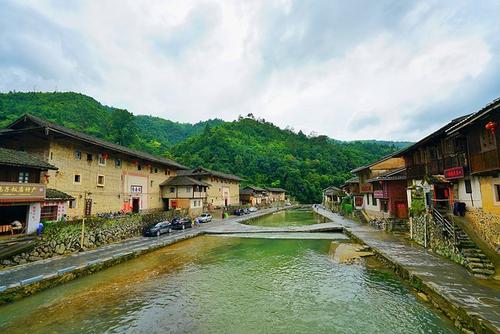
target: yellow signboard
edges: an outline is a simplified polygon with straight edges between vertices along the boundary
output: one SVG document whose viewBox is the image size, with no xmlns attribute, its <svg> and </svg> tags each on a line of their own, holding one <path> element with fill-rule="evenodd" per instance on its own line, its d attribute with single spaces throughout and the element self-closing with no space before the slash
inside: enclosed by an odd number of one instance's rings
<svg viewBox="0 0 500 334">
<path fill-rule="evenodd" d="M 35 200 L 40 199 L 45 199 L 46 192 L 46 188 L 44 184 L 26 183 L 18 183 L 4 182 L 0 182 L 0 200 L 19 201 L 25 199 Z"/>
</svg>

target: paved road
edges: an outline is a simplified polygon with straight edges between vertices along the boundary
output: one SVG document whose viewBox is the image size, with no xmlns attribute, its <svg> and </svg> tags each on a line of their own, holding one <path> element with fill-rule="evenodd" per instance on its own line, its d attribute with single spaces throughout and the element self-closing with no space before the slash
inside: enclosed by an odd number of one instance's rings
<svg viewBox="0 0 500 334">
<path fill-rule="evenodd" d="M 177 231 L 157 237 L 148 238 L 144 237 L 138 237 L 115 243 L 95 249 L 65 256 L 55 257 L 22 265 L 16 266 L 10 269 L 0 271 L 0 292 L 11 288 L 15 288 L 21 285 L 26 285 L 43 280 L 75 270 L 91 266 L 115 257 L 127 256 L 132 252 L 143 251 L 169 245 L 181 240 L 203 234 L 208 230 L 216 227 L 234 224 L 241 225 L 240 222 L 264 215 L 274 212 L 277 209 L 265 209 L 252 214 L 239 217 L 230 218 L 225 220 L 215 219 L 210 223 L 202 224 L 202 227 L 189 229 L 182 231 Z"/>
<path fill-rule="evenodd" d="M 341 216 L 321 208 L 314 208 L 316 212 L 342 226 L 356 237 L 391 261 L 409 270 L 410 274 L 417 276 L 427 285 L 440 295 L 463 309 L 473 318 L 483 319 L 490 323 L 496 331 L 500 333 L 500 285 L 498 281 L 478 279 L 469 273 L 465 268 L 458 264 L 428 251 L 422 247 L 413 244 L 401 237 L 378 230 L 370 226 L 356 223 Z"/>
</svg>

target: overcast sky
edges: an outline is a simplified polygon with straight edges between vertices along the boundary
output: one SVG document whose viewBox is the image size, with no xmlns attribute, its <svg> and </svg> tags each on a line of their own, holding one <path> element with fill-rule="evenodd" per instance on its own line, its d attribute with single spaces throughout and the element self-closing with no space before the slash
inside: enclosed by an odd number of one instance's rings
<svg viewBox="0 0 500 334">
<path fill-rule="evenodd" d="M 362 139 L 417 140 L 450 119 L 476 110 L 500 95 L 500 1 L 394 1 L 390 0 L 342 1 L 324 0 L 270 1 L 230 0 L 214 1 L 166 0 L 138 1 L 134 0 L 56 1 L 0 0 L 0 91 L 75 91 L 90 95 L 104 104 L 127 109 L 135 114 L 155 115 L 176 121 L 193 122 L 215 117 L 231 120 L 251 112 L 282 127 L 289 126 L 307 133 L 314 132 L 342 140 Z"/>
</svg>

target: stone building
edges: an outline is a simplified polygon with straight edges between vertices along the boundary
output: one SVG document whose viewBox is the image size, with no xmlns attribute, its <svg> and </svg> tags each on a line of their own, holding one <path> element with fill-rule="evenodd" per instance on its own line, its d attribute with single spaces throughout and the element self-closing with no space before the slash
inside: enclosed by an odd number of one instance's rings
<svg viewBox="0 0 500 334">
<path fill-rule="evenodd" d="M 268 202 L 268 192 L 264 188 L 253 186 L 246 186 L 245 188 L 241 189 L 240 194 L 241 204 L 245 205 L 258 206 L 266 205 Z"/>
<path fill-rule="evenodd" d="M 269 201 L 270 203 L 277 202 L 284 202 L 286 198 L 286 190 L 281 188 L 266 187 L 265 189 L 266 189 L 269 195 Z"/>
<path fill-rule="evenodd" d="M 178 175 L 188 176 L 191 178 L 201 181 L 209 185 L 207 190 L 206 205 L 208 209 L 239 205 L 240 201 L 240 183 L 243 179 L 238 176 L 208 169 L 201 167 L 195 168 L 197 169 L 180 171 Z"/>
<path fill-rule="evenodd" d="M 176 176 L 168 179 L 160 185 L 162 190 L 162 196 L 164 200 L 168 201 L 168 206 L 173 209 L 185 209 L 192 218 L 199 215 L 203 212 L 204 204 L 207 198 L 207 190 L 210 185 L 206 183 L 187 176 L 181 175 L 183 176 Z"/>
<path fill-rule="evenodd" d="M 42 205 L 46 200 L 47 191 L 45 181 L 49 170 L 57 170 L 57 167 L 25 152 L 0 148 L 0 234 L 31 233 L 35 232 L 41 219 Z M 16 221 L 22 225 L 11 224 Z"/>
<path fill-rule="evenodd" d="M 46 176 L 46 183 L 48 187 L 64 192 L 74 198 L 70 203 L 67 214 L 71 217 L 118 211 L 133 212 L 168 209 L 168 201 L 163 200 L 159 186 L 167 179 L 176 175 L 177 171 L 188 169 L 172 160 L 155 156 L 102 140 L 86 134 L 52 123 L 31 115 L 25 115 L 14 122 L 0 132 L 0 146 L 25 151 L 52 165 L 56 166 L 58 170 L 49 170 Z"/>
</svg>

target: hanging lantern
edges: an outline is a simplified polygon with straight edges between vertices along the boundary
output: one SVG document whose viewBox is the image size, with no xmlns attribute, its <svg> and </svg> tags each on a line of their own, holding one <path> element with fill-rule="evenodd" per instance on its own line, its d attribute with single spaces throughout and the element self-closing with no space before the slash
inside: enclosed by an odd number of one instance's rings
<svg viewBox="0 0 500 334">
<path fill-rule="evenodd" d="M 131 162 L 135 165 L 138 165 L 138 160 L 134 160 Z"/>
<path fill-rule="evenodd" d="M 102 155 L 105 160 L 108 160 L 109 156 L 109 154 L 107 153 L 105 153 Z"/>
<path fill-rule="evenodd" d="M 485 128 L 491 132 L 493 135 L 496 131 L 496 129 L 498 125 L 496 122 L 492 121 L 488 122 L 485 126 Z"/>
</svg>

